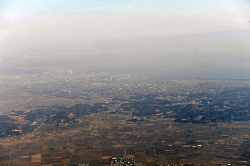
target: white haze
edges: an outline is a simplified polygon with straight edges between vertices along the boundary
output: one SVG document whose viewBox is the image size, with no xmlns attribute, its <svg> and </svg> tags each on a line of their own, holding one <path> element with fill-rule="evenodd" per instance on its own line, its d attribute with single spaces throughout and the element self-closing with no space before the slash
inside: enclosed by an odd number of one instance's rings
<svg viewBox="0 0 250 166">
<path fill-rule="evenodd" d="M 166 74 L 172 77 L 199 77 L 250 78 L 249 71 L 250 73 L 250 11 L 234 11 L 212 12 L 205 11 L 203 12 L 188 12 L 169 13 L 165 12 L 145 13 L 141 12 L 125 13 L 64 14 L 30 15 L 13 15 L 17 18 L 2 17 L 0 25 L 1 30 L 0 45 L 0 66 L 18 65 L 35 66 L 43 67 L 44 63 L 49 63 L 53 66 L 59 62 L 69 62 L 69 64 L 76 62 L 81 65 L 87 68 L 81 67 L 82 70 L 95 71 L 108 71 L 131 72 L 142 71 L 146 73 Z"/>
</svg>

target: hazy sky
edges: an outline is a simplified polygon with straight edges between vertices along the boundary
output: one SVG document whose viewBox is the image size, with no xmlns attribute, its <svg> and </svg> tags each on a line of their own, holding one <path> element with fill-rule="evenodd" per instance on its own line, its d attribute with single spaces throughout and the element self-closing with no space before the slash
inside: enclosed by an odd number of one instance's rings
<svg viewBox="0 0 250 166">
<path fill-rule="evenodd" d="M 208 78 L 250 78 L 250 0 L 225 1 L 193 0 L 143 0 L 133 1 L 125 0 L 121 1 L 117 0 L 80 0 L 76 1 L 70 0 L 41 0 L 37 1 L 33 0 L 28 1 L 16 0 L 1 0 L 0 5 L 0 67 L 12 65 L 40 66 L 57 65 L 64 65 L 69 68 L 73 65 L 84 66 L 81 68 L 96 71 L 118 71 L 131 73 L 142 72 L 153 72 L 172 77 L 180 77 L 193 78 L 197 77 Z"/>
</svg>

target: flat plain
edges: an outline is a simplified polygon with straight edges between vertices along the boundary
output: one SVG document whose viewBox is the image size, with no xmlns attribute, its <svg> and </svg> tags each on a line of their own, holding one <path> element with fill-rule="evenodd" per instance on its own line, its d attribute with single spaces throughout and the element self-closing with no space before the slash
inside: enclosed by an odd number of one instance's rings
<svg viewBox="0 0 250 166">
<path fill-rule="evenodd" d="M 249 122 L 243 122 L 200 124 L 189 124 L 177 123 L 172 119 L 168 119 L 160 117 L 152 117 L 148 120 L 140 123 L 128 123 L 126 120 L 131 117 L 128 115 L 115 115 L 105 112 L 84 116 L 77 124 L 67 125 L 41 124 L 38 129 L 29 134 L 16 137 L 1 139 L 0 149 L 1 158 L 0 165 L 77 165 L 80 163 L 94 165 L 105 165 L 109 164 L 109 158 L 114 157 L 122 157 L 125 155 L 129 158 L 134 158 L 135 164 L 152 165 L 165 165 L 184 164 L 207 165 L 229 164 L 236 165 L 244 165 L 249 164 L 250 145 Z"/>
<path fill-rule="evenodd" d="M 1 125 L 6 127 L 1 128 L 0 149 L 0 166 L 39 166 L 77 166 L 86 164 L 91 166 L 108 165 L 116 165 L 109 162 L 111 157 L 126 158 L 133 160 L 132 165 L 234 165 L 250 165 L 249 90 L 249 81 L 221 80 L 171 80 L 153 79 L 149 77 L 116 76 L 108 75 L 82 75 L 78 73 L 63 72 L 59 74 L 49 73 L 19 76 L 20 77 L 9 76 L 1 77 Z"/>
</svg>

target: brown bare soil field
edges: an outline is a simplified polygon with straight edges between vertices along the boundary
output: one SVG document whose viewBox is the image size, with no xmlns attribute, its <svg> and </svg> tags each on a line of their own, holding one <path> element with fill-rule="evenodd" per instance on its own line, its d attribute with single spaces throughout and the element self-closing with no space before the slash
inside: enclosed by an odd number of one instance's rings
<svg viewBox="0 0 250 166">
<path fill-rule="evenodd" d="M 39 128 L 30 134 L 11 138 L 4 138 L 0 139 L 0 165 L 13 165 L 17 163 L 24 166 L 37 164 L 44 165 L 63 165 L 86 164 L 99 165 L 108 164 L 111 157 L 124 157 L 133 158 L 136 164 L 141 163 L 145 165 L 153 165 L 157 164 L 161 165 L 174 164 L 216 165 L 221 164 L 241 165 L 241 163 L 250 164 L 247 159 L 250 152 L 250 136 L 248 130 L 249 122 L 238 122 L 226 123 L 218 122 L 217 125 L 207 124 L 193 124 L 173 123 L 173 119 L 169 119 L 161 117 L 151 117 L 149 121 L 144 121 L 141 123 L 126 123 L 131 115 L 113 115 L 107 112 L 83 116 L 79 123 L 66 125 L 46 124 L 41 125 Z"/>
</svg>

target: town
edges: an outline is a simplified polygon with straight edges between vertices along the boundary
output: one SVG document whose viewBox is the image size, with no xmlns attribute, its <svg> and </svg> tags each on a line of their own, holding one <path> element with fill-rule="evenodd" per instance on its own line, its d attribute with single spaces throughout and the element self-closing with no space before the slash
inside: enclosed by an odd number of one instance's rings
<svg viewBox="0 0 250 166">
<path fill-rule="evenodd" d="M 3 109 L 0 115 L 0 148 L 0 165 L 7 165 L 102 165 L 208 165 L 216 165 L 220 164 L 243 165 L 250 164 L 249 159 L 250 137 L 248 128 L 250 117 L 250 80 L 170 80 L 160 77 L 99 74 L 99 75 L 76 73 L 67 71 L 59 73 L 48 72 L 18 76 L 7 76 L 1 79 L 2 90 L 1 105 Z M 16 81 L 6 85 L 7 79 L 15 79 Z M 12 99 L 17 99 L 14 105 Z"/>
</svg>

